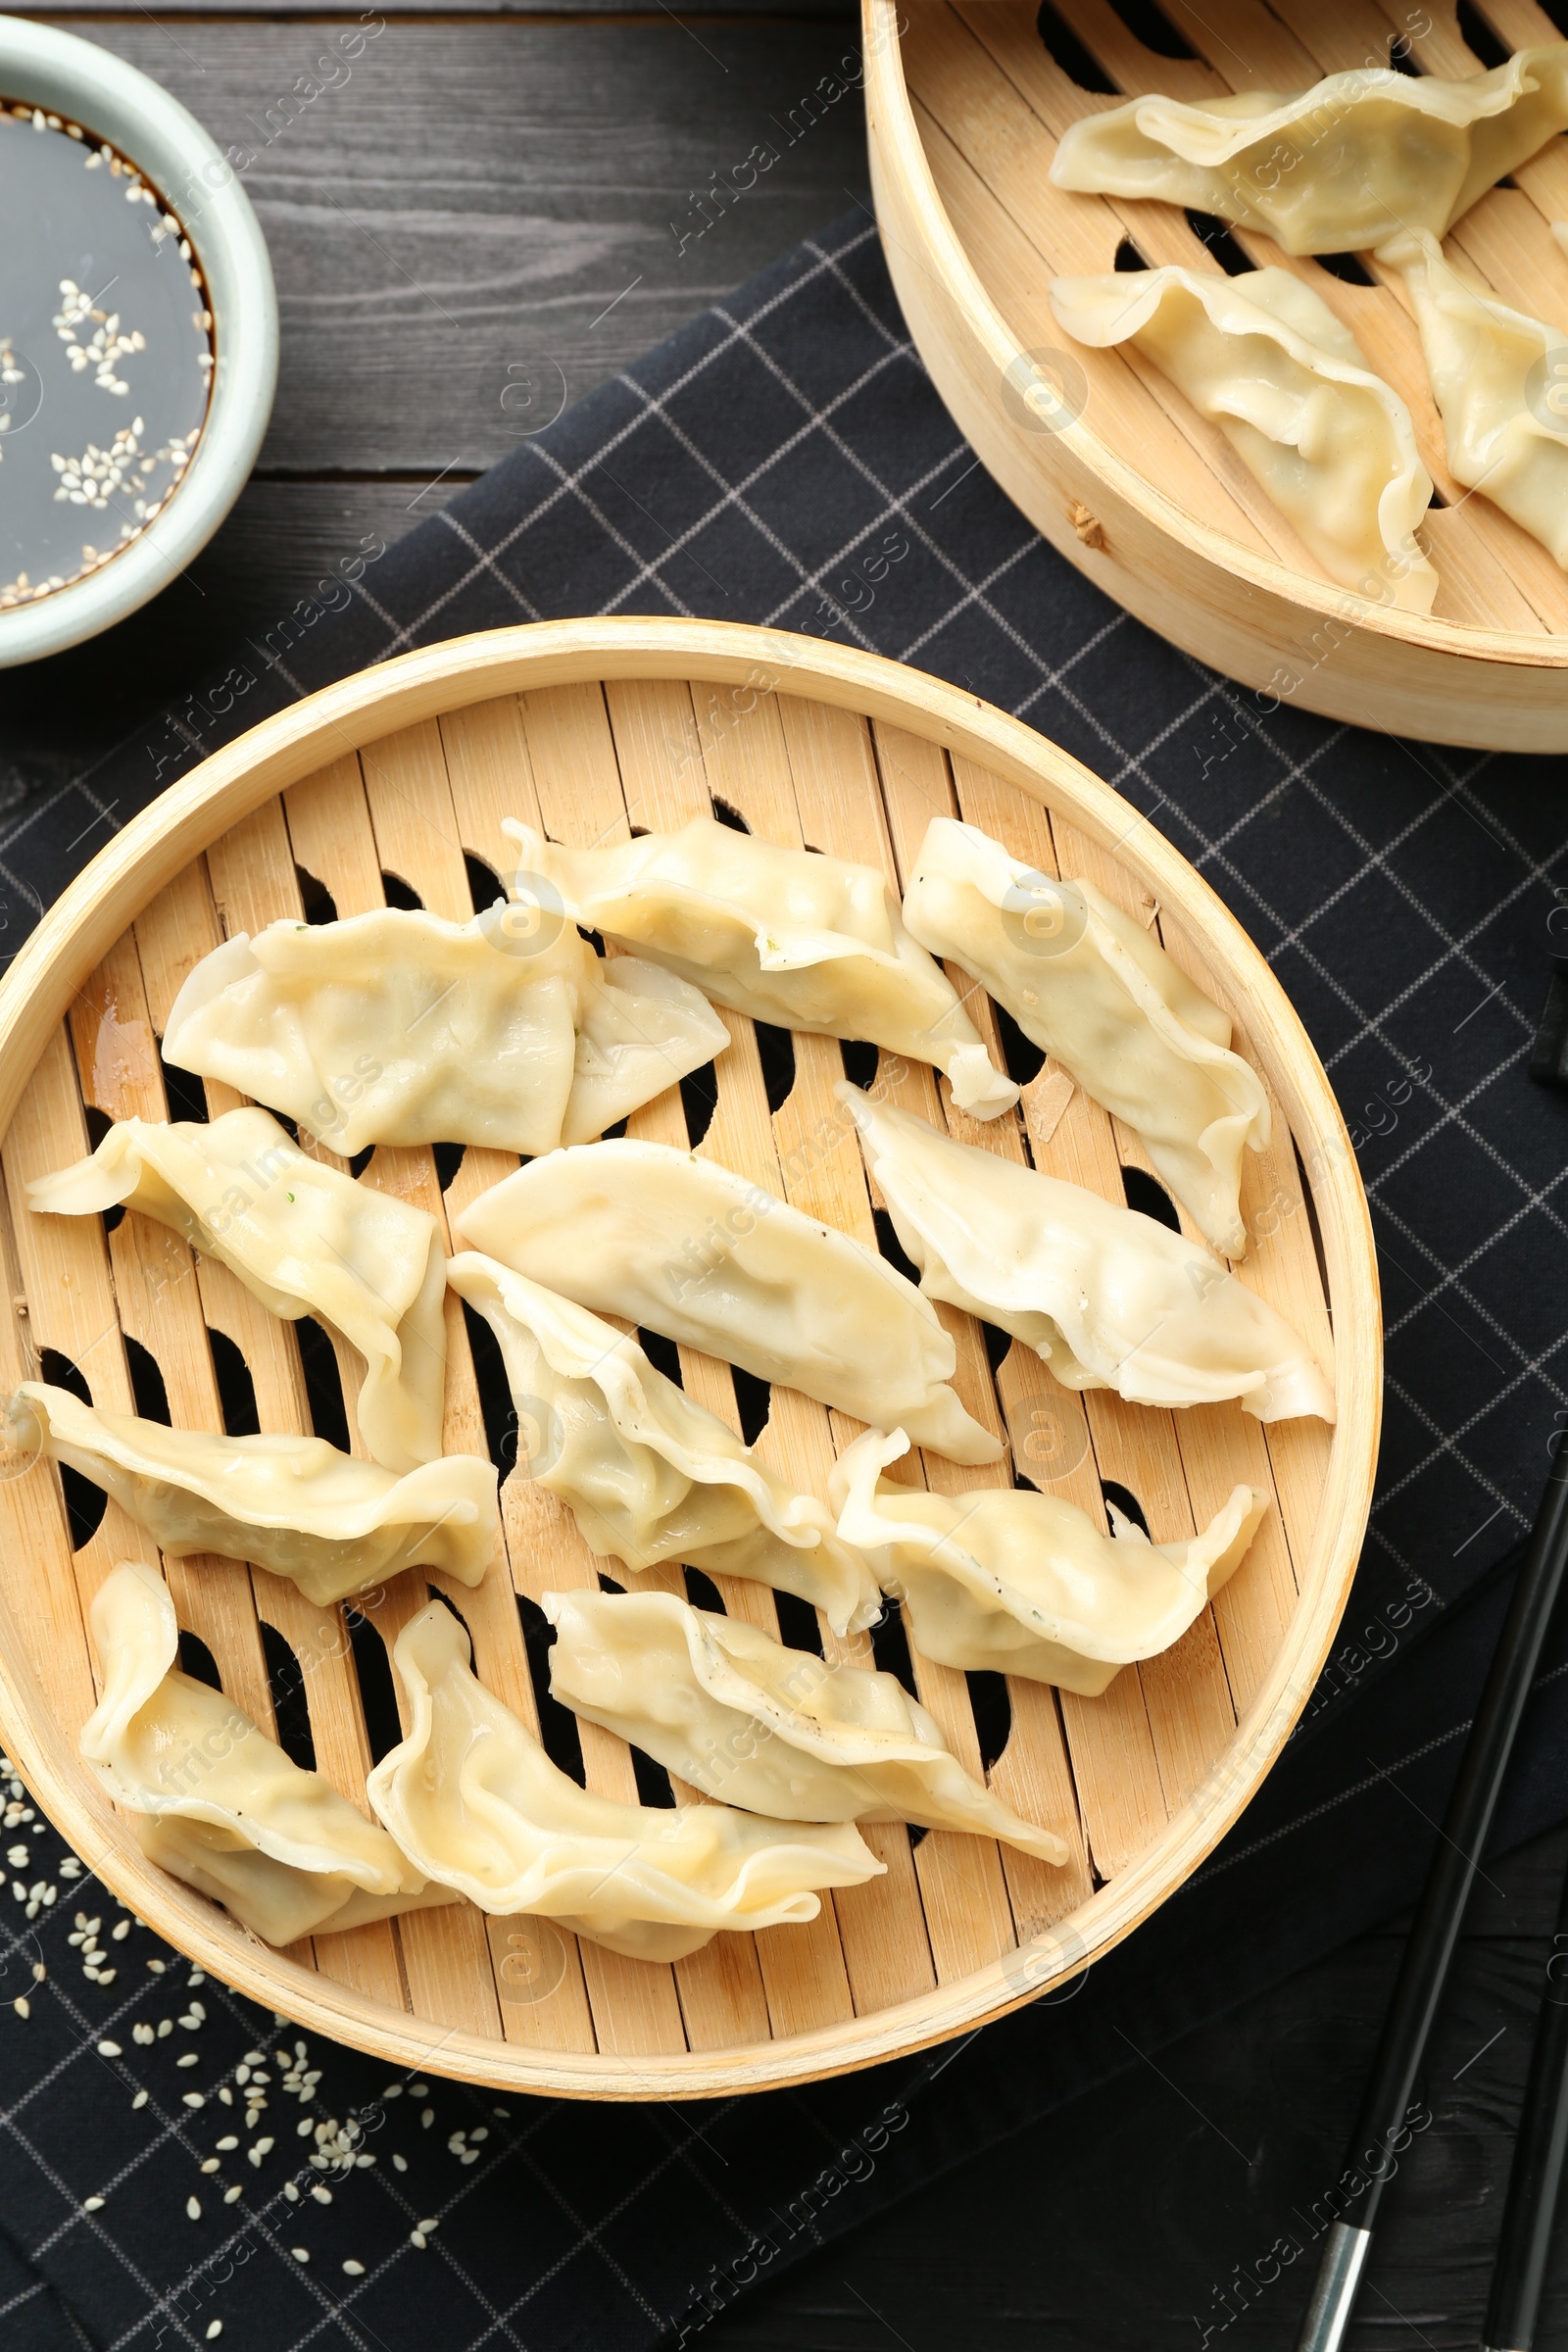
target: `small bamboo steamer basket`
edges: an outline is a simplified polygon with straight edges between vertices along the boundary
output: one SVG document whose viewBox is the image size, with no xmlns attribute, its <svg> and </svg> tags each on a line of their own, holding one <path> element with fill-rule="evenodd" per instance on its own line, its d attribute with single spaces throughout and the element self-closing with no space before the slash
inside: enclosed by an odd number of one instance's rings
<svg viewBox="0 0 1568 2352">
<path fill-rule="evenodd" d="M 1536 540 L 1450 477 L 1413 318 L 1398 279 L 1361 256 L 1372 284 L 1353 283 L 1244 227 L 1230 232 L 1253 264 L 1285 266 L 1313 285 L 1410 407 L 1423 459 L 1446 504 L 1428 513 L 1422 533 L 1442 582 L 1431 616 L 1384 610 L 1329 581 L 1221 434 L 1136 352 L 1076 347 L 1055 322 L 1046 296 L 1053 275 L 1110 270 L 1125 238 L 1147 264 L 1217 269 L 1181 207 L 1059 191 L 1047 176 L 1058 138 L 1072 121 L 1152 91 L 1188 100 L 1252 88 L 1302 90 L 1327 74 L 1403 56 L 1423 73 L 1462 78 L 1513 49 L 1562 37 L 1537 0 L 1464 0 L 1463 24 L 1485 57 L 1462 37 L 1453 0 L 862 0 L 871 183 L 887 263 L 914 341 L 947 407 L 993 475 L 1038 529 L 1113 599 L 1178 646 L 1259 693 L 1266 712 L 1281 699 L 1342 720 L 1443 743 L 1540 753 L 1568 749 L 1568 578 Z M 1457 222 L 1449 250 L 1513 307 L 1568 325 L 1568 266 L 1547 225 L 1568 218 L 1568 139 L 1557 138 Z M 1065 410 L 1042 402 L 1038 384 L 1062 392 Z"/>
<path fill-rule="evenodd" d="M 933 812 L 961 810 L 1040 867 L 1087 875 L 1144 917 L 1229 1010 L 1274 1100 L 1275 1143 L 1249 1166 L 1243 1208 L 1257 1238 L 1245 1271 L 1335 1367 L 1339 1420 L 1260 1426 L 1232 1405 L 1170 1415 L 1056 1389 L 1035 1356 L 1014 1345 L 993 1379 L 978 1328 L 950 1311 L 964 1401 L 1008 1440 L 1037 1481 L 1100 1513 L 1103 1479 L 1131 1490 L 1159 1540 L 1184 1534 L 1244 1478 L 1277 1498 L 1246 1564 L 1177 1647 L 1087 1701 L 1013 1681 L 1009 1734 L 992 1778 L 1008 1801 L 1064 1829 L 1073 1859 L 1059 1872 L 977 1838 L 870 1827 L 886 1877 L 827 1898 L 814 1925 L 719 1938 L 675 1968 L 628 1961 L 532 1921 L 488 1919 L 466 1903 L 276 1951 L 148 1863 L 75 1752 L 99 1674 L 84 1619 L 115 1559 L 159 1555 L 115 1505 L 74 1554 L 59 1480 L 45 1463 L 0 1486 L 0 1739 L 52 1822 L 134 1912 L 217 1977 L 307 2027 L 408 2066 L 509 2088 L 621 2100 L 734 2093 L 861 2067 L 965 2031 L 1089 1967 L 1182 1884 L 1235 1820 L 1280 1749 L 1319 1672 L 1348 1591 L 1368 1513 L 1381 1396 L 1380 1309 L 1368 1211 L 1346 1132 L 1317 1056 L 1268 966 L 1192 867 L 1103 785 L 1030 729 L 940 682 L 875 657 L 775 632 L 669 619 L 605 619 L 522 626 L 417 651 L 306 699 L 218 753 L 124 828 L 41 921 L 0 988 L 0 1153 L 13 1315 L 5 1317 L 7 1388 L 54 1349 L 79 1367 L 99 1404 L 132 1410 L 129 1342 L 157 1359 L 175 1425 L 221 1429 L 210 1331 L 240 1348 L 268 1428 L 308 1428 L 295 1328 L 269 1315 L 232 1277 L 149 1221 L 32 1216 L 24 1182 L 89 1148 L 86 1114 L 168 1116 L 157 1040 L 183 975 L 222 935 L 301 913 L 301 874 L 325 886 L 344 916 L 380 905 L 390 876 L 449 918 L 471 913 L 469 859 L 509 872 L 508 814 L 584 844 L 674 824 L 721 800 L 762 835 L 906 870 Z M 258 1569 L 199 1559 L 166 1564 L 180 1625 L 207 1644 L 230 1697 L 272 1727 L 267 1648 L 300 1662 L 318 1768 L 358 1802 L 371 1752 L 355 1653 L 342 1620 Z M 704 1150 L 876 1246 L 865 1178 L 830 1090 L 843 1065 L 835 1042 L 796 1037 L 794 1085 L 772 1110 L 751 1023 L 733 1015 Z M 508 1555 L 476 1592 L 454 1588 L 483 1680 L 527 1720 L 538 1721 L 516 1596 L 596 1583 L 594 1561 L 555 1498 L 514 1477 L 503 1493 Z M 1118 1197 L 1139 1145 L 1047 1067 L 1025 1096 L 1039 1163 Z M 470 1148 L 442 1195 L 431 1152 L 378 1150 L 364 1176 L 449 1216 L 514 1162 Z M 761 1449 L 817 1491 L 852 1426 L 778 1391 Z M 971 1129 L 922 1065 L 887 1074 L 893 1097 L 992 1149 L 1022 1155 L 1015 1120 Z M 916 1659 L 920 1695 L 971 1769 L 983 1756 L 965 1677 Z M 485 1451 L 474 1369 L 452 1299 L 447 1446 Z M 634 1796 L 630 1751 L 590 1725 L 581 1735 L 590 1787 Z M 729 1368 L 683 1350 L 686 1389 L 735 1421 Z M 366 1608 L 388 1642 L 426 1595 L 415 1571 Z M 688 1142 L 675 1090 L 633 1118 L 633 1134 Z M 771 1593 L 724 1579 L 726 1606 L 776 1631 Z M 1011 1479 L 1011 1462 L 970 1473 L 929 1457 L 923 1474 L 946 1489 Z M 824 1629 L 826 1655 L 869 1658 L 865 1636 L 839 1645 Z"/>
</svg>

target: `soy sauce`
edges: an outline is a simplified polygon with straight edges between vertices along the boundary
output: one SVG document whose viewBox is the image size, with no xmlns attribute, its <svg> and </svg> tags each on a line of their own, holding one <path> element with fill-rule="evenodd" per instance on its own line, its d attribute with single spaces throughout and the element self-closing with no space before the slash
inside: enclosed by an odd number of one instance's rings
<svg viewBox="0 0 1568 2352">
<path fill-rule="evenodd" d="M 179 220 L 134 164 L 74 122 L 0 100 L 0 220 L 11 224 L 0 238 L 0 611 L 51 595 L 98 569 L 139 537 L 179 487 L 199 438 L 209 404 L 214 363 L 212 323 L 202 276 Z"/>
</svg>

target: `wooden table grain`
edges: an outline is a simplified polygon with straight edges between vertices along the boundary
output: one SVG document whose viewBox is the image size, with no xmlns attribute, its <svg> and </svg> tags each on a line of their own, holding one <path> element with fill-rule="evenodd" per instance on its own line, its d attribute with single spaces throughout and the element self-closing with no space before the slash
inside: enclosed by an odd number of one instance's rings
<svg viewBox="0 0 1568 2352">
<path fill-rule="evenodd" d="M 183 99 L 243 167 L 273 255 L 284 337 L 277 407 L 254 480 L 192 574 L 105 641 L 0 679 L 0 822 L 37 793 L 87 768 L 247 633 L 265 631 L 368 533 L 390 541 L 629 359 L 866 192 L 862 123 L 853 96 L 804 130 L 799 102 L 856 42 L 854 14 L 839 0 L 731 0 L 699 14 L 628 13 L 619 0 L 531 0 L 526 12 L 474 0 L 384 0 L 365 13 L 309 0 L 109 6 L 86 0 L 49 15 L 128 57 Z M 737 2308 L 706 2332 L 717 2352 L 1291 2352 L 1307 2284 L 1300 2266 L 1257 2293 L 1238 2287 L 1336 2170 L 1399 1952 L 1396 1921 L 941 2182 Z M 1435 2125 L 1415 2145 L 1388 2204 L 1353 2343 L 1468 2352 L 1478 2334 L 1539 1983 L 1568 1847 L 1565 1832 L 1488 1868 L 1428 2075 Z M 780 156 L 750 196 L 721 210 L 700 197 L 765 140 Z M 1553 2281 L 1539 2352 L 1568 2352 L 1568 2253 Z"/>
</svg>

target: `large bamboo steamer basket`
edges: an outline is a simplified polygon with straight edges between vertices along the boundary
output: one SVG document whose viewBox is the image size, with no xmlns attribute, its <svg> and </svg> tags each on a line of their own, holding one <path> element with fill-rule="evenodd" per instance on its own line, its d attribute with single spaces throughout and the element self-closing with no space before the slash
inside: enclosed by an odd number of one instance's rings
<svg viewBox="0 0 1568 2352">
<path fill-rule="evenodd" d="M 1330 582 L 1219 432 L 1136 352 L 1076 347 L 1056 324 L 1046 297 L 1052 275 L 1110 270 L 1125 240 L 1147 264 L 1219 268 L 1181 207 L 1062 192 L 1047 176 L 1058 138 L 1070 122 L 1152 91 L 1190 100 L 1252 87 L 1291 91 L 1370 62 L 1457 78 L 1561 34 L 1536 0 L 862 0 L 871 183 L 888 267 L 915 343 L 945 404 L 993 475 L 1039 530 L 1111 597 L 1175 644 L 1254 691 L 1265 716 L 1283 701 L 1354 723 L 1444 743 L 1542 753 L 1568 749 L 1568 579 L 1538 541 L 1450 476 L 1409 303 L 1398 280 L 1365 256 L 1340 262 L 1347 274 L 1282 254 L 1267 235 L 1232 226 L 1231 238 L 1252 264 L 1285 266 L 1313 285 L 1410 407 L 1422 456 L 1440 494 L 1421 530 L 1442 581 L 1432 615 L 1387 611 Z M 1568 326 L 1568 265 L 1547 224 L 1568 219 L 1568 140 L 1560 136 L 1457 222 L 1448 252 L 1515 308 Z"/>
<path fill-rule="evenodd" d="M 722 804 L 765 836 L 883 864 L 898 883 L 933 812 L 961 810 L 1041 867 L 1087 875 L 1156 926 L 1169 949 L 1229 1009 L 1274 1099 L 1275 1145 L 1250 1165 L 1242 1208 L 1257 1237 L 1245 1273 L 1334 1365 L 1339 1420 L 1260 1427 L 1234 1406 L 1162 1414 L 1063 1391 L 1016 1345 L 993 1377 L 978 1327 L 950 1311 L 964 1402 L 1011 1441 L 1020 1469 L 1100 1514 L 1103 1480 L 1131 1491 L 1160 1541 L 1204 1520 L 1239 1478 L 1277 1498 L 1244 1567 L 1179 1645 L 1089 1701 L 1012 1681 L 1009 1729 L 992 1777 L 1008 1801 L 1064 1829 L 1074 1858 L 1061 1872 L 960 1836 L 871 1827 L 887 1877 L 830 1896 L 813 1926 L 727 1936 L 674 1968 L 624 1960 L 531 1920 L 489 1920 L 466 1903 L 275 1951 L 150 1864 L 75 1752 L 99 1681 L 85 1611 L 117 1557 L 159 1555 L 116 1506 L 74 1553 L 59 1478 L 46 1463 L 0 1485 L 0 1739 L 54 1824 L 128 1907 L 201 1966 L 302 2025 L 410 2067 L 514 2089 L 620 2099 L 734 2093 L 861 2067 L 962 2032 L 1089 1968 L 1184 1882 L 1236 1819 L 1275 1758 L 1314 1683 L 1347 1597 L 1368 1513 L 1381 1405 L 1380 1319 L 1373 1241 L 1354 1158 L 1324 1072 L 1270 968 L 1208 888 L 1158 833 L 1071 759 L 1021 724 L 931 678 L 869 655 L 770 631 L 663 619 L 564 621 L 499 631 L 413 653 L 304 700 L 217 754 L 123 829 L 44 917 L 0 988 L 1 1208 L 14 1312 L 4 1318 L 7 1388 L 53 1350 L 79 1368 L 99 1404 L 133 1410 L 132 1342 L 157 1361 L 175 1425 L 222 1428 L 211 1331 L 242 1352 L 266 1428 L 308 1428 L 296 1330 L 157 1225 L 31 1215 L 25 1179 L 79 1156 L 106 1117 L 169 1115 L 157 1039 L 182 976 L 223 934 L 301 914 L 302 888 L 325 887 L 343 916 L 382 904 L 388 876 L 459 920 L 512 863 L 500 819 L 519 813 L 565 841 L 619 839 Z M 180 1625 L 208 1648 L 229 1695 L 270 1729 L 276 1663 L 304 1688 L 318 1769 L 361 1803 L 377 1719 L 365 1644 L 391 1639 L 427 1595 L 419 1571 L 393 1581 L 351 1641 L 342 1619 L 257 1569 L 200 1559 L 166 1567 Z M 787 1095 L 745 1019 L 732 1015 L 704 1150 L 876 1245 L 866 1181 L 830 1089 L 844 1067 L 836 1042 L 799 1037 Z M 514 1476 L 503 1493 L 508 1558 L 476 1592 L 453 1588 L 486 1684 L 537 1723 L 518 1596 L 596 1581 L 593 1560 L 555 1499 Z M 1120 1197 L 1139 1145 L 1046 1066 L 1025 1096 L 1039 1164 Z M 363 1177 L 450 1214 L 515 1163 L 470 1148 L 442 1192 L 432 1152 L 378 1150 Z M 820 1482 L 852 1426 L 779 1391 L 760 1446 Z M 966 1677 L 916 1659 L 919 1693 L 972 1770 L 998 1741 L 995 1689 L 976 1718 Z M 995 1150 L 1023 1154 L 1017 1119 L 970 1128 L 923 1066 L 889 1080 L 896 1098 Z M 447 1445 L 486 1451 L 475 1370 L 453 1299 Z M 607 1732 L 581 1727 L 588 1783 L 609 1795 L 635 1794 L 631 1753 Z M 736 1420 L 729 1368 L 682 1351 L 686 1388 Z M 633 1118 L 631 1133 L 686 1144 L 682 1096 L 673 1090 Z M 726 1607 L 776 1629 L 771 1592 L 724 1579 Z M 945 1488 L 1012 1478 L 1012 1461 L 976 1474 L 928 1458 L 924 1475 Z M 866 1636 L 840 1646 L 824 1632 L 825 1654 L 868 1658 Z"/>
</svg>

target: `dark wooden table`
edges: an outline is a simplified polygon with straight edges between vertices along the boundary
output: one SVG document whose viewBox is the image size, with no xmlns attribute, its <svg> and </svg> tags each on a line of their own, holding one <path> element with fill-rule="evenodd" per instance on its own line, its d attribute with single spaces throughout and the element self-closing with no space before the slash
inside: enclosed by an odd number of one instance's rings
<svg viewBox="0 0 1568 2352">
<path fill-rule="evenodd" d="M 741 163 L 855 43 L 854 16 L 832 0 L 780 13 L 735 0 L 721 14 L 621 13 L 586 2 L 514 14 L 477 4 L 341 12 L 296 5 L 99 7 L 60 17 L 151 72 L 249 162 L 244 174 L 271 246 L 282 315 L 283 360 L 277 406 L 255 479 L 193 574 L 106 640 L 26 671 L 0 674 L 0 820 L 32 794 L 81 771 L 194 680 L 242 633 L 264 633 L 368 533 L 392 540 L 565 404 L 866 191 L 862 129 L 854 99 L 829 111 L 738 205 L 704 208 L 701 191 Z M 1227 2327 L 1219 2294 L 1254 2266 L 1335 2173 L 1399 1948 L 1396 1922 L 927 2192 L 712 2326 L 711 2352 L 1188 2352 L 1209 2342 L 1242 2352 L 1291 2352 L 1306 2285 L 1298 2266 Z M 1568 1845 L 1566 1833 L 1489 1869 L 1426 2084 L 1436 2117 L 1393 2192 L 1353 2345 L 1475 2347 L 1542 1962 Z M 1568 2257 L 1539 2341 L 1543 2352 L 1568 2349 Z M 382 26 L 345 70 L 339 35 L 361 23 Z"/>
</svg>

